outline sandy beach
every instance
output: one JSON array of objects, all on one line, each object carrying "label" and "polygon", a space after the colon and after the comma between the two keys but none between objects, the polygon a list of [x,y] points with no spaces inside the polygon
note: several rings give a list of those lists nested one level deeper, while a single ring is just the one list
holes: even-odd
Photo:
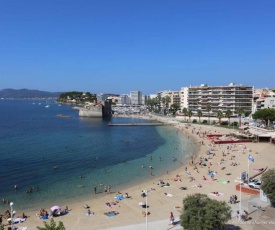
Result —
[{"label": "sandy beach", "polygon": [[[239,196],[239,192],[234,187],[238,184],[234,181],[240,177],[241,172],[248,170],[248,154],[252,155],[255,161],[249,163],[249,175],[251,176],[257,173],[257,169],[268,167],[274,167],[275,157],[274,152],[275,146],[269,143],[240,143],[233,145],[228,144],[220,145],[213,145],[210,140],[206,139],[206,134],[229,134],[229,130],[224,128],[207,126],[196,124],[188,126],[173,118],[162,118],[162,122],[172,122],[179,131],[183,132],[189,137],[191,142],[196,142],[198,145],[198,152],[189,154],[194,155],[193,160],[193,165],[191,157],[189,162],[175,170],[158,177],[153,176],[145,182],[119,191],[113,191],[109,194],[103,195],[93,195],[94,191],[91,191],[91,199],[72,201],[71,203],[61,204],[62,208],[68,207],[70,211],[65,215],[53,218],[56,221],[62,221],[68,230],[105,229],[110,229],[121,226],[145,224],[145,215],[142,214],[147,210],[138,203],[147,201],[141,196],[142,190],[147,190],[148,218],[148,222],[160,221],[166,219],[165,230],[169,225],[169,216],[172,211],[177,218],[179,216],[182,205],[183,198],[190,194],[199,193],[207,194],[211,198],[219,200],[228,201],[231,195],[235,195]],[[25,213],[28,217],[25,222],[14,224],[17,226],[28,226],[28,230],[36,229],[37,226],[43,226],[43,220],[35,216],[40,210],[20,210],[20,213]],[[83,207],[86,204],[90,206],[91,215],[86,215],[88,210]],[[242,199],[247,199],[251,196],[242,192]],[[205,163],[205,166],[198,164],[201,157]],[[158,181],[162,181],[166,186],[160,186]],[[211,178],[209,171],[214,172],[214,176]],[[129,197],[125,198],[121,196],[127,193]],[[185,190],[179,189],[182,187],[188,188]],[[218,192],[218,196],[212,192]],[[103,214],[109,212],[109,216]],[[21,216],[18,212],[15,216]],[[233,217],[237,213],[232,213]],[[191,176],[194,180],[190,181]],[[3,220],[3,224],[7,220]]]}]

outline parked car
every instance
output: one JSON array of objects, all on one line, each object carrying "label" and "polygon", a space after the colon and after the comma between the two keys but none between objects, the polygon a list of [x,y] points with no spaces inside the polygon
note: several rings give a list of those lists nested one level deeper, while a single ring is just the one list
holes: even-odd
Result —
[{"label": "parked car", "polygon": [[248,185],[250,188],[259,189],[260,189],[261,185],[261,181],[260,180],[256,180],[254,181],[249,183]]}]

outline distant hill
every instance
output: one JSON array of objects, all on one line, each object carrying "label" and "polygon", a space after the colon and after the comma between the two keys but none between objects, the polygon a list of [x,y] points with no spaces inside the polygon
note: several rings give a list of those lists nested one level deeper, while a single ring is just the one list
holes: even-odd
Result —
[{"label": "distant hill", "polygon": [[19,90],[13,89],[3,89],[1,90],[0,91],[0,98],[5,98],[24,99],[31,98],[33,99],[38,98],[42,99],[43,98],[47,99],[52,98],[58,98],[61,93],[62,92],[49,92],[36,90],[22,89],[17,89]]}]

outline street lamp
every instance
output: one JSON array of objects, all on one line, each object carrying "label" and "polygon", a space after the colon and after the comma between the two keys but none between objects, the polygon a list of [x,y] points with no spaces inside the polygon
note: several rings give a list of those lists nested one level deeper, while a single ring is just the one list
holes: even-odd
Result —
[{"label": "street lamp", "polygon": [[13,218],[13,217],[16,213],[15,209],[14,211],[13,208],[13,204],[15,203],[11,202],[10,201],[11,215],[11,230],[15,229],[14,228],[13,223],[14,225]]},{"label": "street lamp", "polygon": [[146,202],[145,201],[146,205],[146,215],[145,213],[146,217],[146,230],[148,229],[148,218],[147,205],[147,197],[148,195],[147,190],[144,190]]},{"label": "street lamp", "polygon": [[240,198],[239,207],[239,220],[241,220],[241,196],[242,190],[241,186],[243,182],[243,181],[240,180],[236,180],[234,181],[239,183]]}]

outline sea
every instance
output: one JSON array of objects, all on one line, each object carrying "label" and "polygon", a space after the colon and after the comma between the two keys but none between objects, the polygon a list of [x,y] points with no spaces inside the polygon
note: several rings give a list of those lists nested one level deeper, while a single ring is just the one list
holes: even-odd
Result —
[{"label": "sea", "polygon": [[[0,199],[6,201],[14,203],[14,208],[21,210],[47,208],[52,205],[69,203],[73,200],[89,198],[104,195],[104,186],[111,185],[111,191],[117,191],[153,178],[159,179],[163,174],[180,167],[192,157],[197,145],[176,128],[171,126],[109,126],[108,123],[145,123],[152,122],[151,120],[127,117],[97,118],[87,118],[79,117],[78,112],[70,105],[59,104],[54,101],[36,100],[5,100],[1,99],[0,105]],[[0,208],[1,213],[7,208],[7,204],[1,203]],[[94,187],[96,186],[98,194],[94,196]],[[61,114],[70,118],[63,118],[56,115]]]}]

